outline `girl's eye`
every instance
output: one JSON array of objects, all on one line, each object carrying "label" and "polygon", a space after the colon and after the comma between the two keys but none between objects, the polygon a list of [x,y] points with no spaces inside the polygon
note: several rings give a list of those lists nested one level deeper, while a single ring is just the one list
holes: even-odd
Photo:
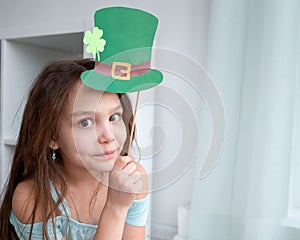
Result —
[{"label": "girl's eye", "polygon": [[112,115],[111,115],[109,119],[109,121],[114,122],[115,122],[121,119],[121,114],[116,113]]},{"label": "girl's eye", "polygon": [[85,127],[89,127],[93,125],[93,121],[89,119],[84,119],[79,122],[80,127],[87,128]]}]

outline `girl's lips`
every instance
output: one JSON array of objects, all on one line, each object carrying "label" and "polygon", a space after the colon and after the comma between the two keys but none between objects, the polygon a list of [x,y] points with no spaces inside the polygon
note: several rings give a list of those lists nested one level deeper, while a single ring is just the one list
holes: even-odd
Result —
[{"label": "girl's lips", "polygon": [[102,153],[97,155],[97,156],[101,157],[105,157],[105,158],[109,159],[113,158],[117,150],[112,150],[110,151],[106,151]]}]

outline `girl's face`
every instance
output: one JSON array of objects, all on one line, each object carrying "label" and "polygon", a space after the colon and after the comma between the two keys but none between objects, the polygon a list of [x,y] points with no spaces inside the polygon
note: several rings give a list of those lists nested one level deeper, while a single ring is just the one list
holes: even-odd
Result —
[{"label": "girl's face", "polygon": [[65,167],[70,166],[82,168],[83,166],[93,173],[108,172],[112,170],[116,159],[119,155],[126,140],[126,129],[122,117],[123,109],[117,94],[113,93],[103,92],[91,89],[82,84],[77,87],[71,95],[59,129],[57,145],[64,162]]}]

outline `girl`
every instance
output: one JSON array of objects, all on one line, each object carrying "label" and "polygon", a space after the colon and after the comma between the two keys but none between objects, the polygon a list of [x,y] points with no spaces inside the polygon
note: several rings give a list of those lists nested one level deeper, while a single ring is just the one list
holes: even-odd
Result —
[{"label": "girl", "polygon": [[105,92],[90,88],[83,84],[80,78],[81,74],[85,71],[94,69],[95,62],[91,60],[65,60],[51,63],[45,67],[36,80],[30,92],[25,108],[18,140],[15,150],[10,176],[0,211],[0,233],[2,239],[121,239],[145,239],[145,222],[147,214],[147,179],[144,169],[130,156],[124,156],[123,150],[128,148],[129,134],[132,127],[132,109],[128,97],[124,94]]}]

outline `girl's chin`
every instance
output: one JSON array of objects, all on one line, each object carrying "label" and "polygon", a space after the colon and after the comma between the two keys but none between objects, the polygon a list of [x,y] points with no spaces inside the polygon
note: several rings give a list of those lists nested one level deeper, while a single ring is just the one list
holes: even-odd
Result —
[{"label": "girl's chin", "polygon": [[92,166],[94,167],[92,171],[95,172],[100,173],[111,172],[113,169],[115,165],[116,158],[114,159],[107,160],[97,164],[96,166]]},{"label": "girl's chin", "polygon": [[114,167],[107,166],[103,167],[105,166],[102,167],[97,169],[93,168],[94,169],[88,169],[88,170],[92,176],[93,175],[98,181],[102,182],[103,180],[103,176],[105,180],[105,176],[109,176],[109,174],[113,169]]},{"label": "girl's chin", "polygon": [[107,173],[111,172],[114,168],[116,160],[117,160],[117,156],[114,157],[109,159],[105,158],[91,158],[93,159],[87,158],[87,159],[84,163],[85,166],[88,171],[94,176],[100,175],[103,173]]}]

